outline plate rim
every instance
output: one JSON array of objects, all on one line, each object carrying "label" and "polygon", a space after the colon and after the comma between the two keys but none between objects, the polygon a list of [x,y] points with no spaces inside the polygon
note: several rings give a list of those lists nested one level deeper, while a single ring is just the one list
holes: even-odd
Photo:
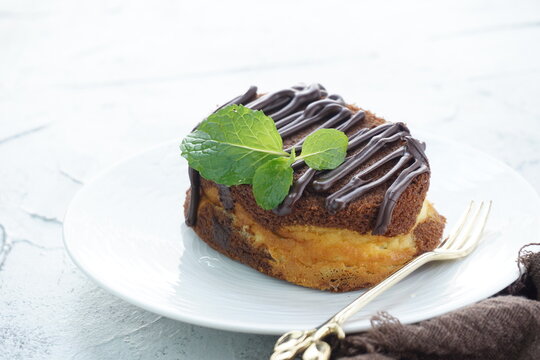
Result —
[{"label": "plate rim", "polygon": [[[78,201],[98,181],[119,166],[144,154],[160,148],[164,148],[178,142],[177,137],[144,148],[106,166],[85,182],[84,186],[72,197],[64,213],[62,231],[63,242],[67,253],[75,265],[89,278],[99,286],[120,299],[148,311],[176,320],[200,326],[228,331],[252,334],[271,335],[279,335],[286,331],[279,324],[261,326],[256,321],[251,323],[238,321],[232,323],[214,318],[208,318],[203,315],[195,316],[172,310],[168,307],[158,306],[142,301],[126,292],[119,291],[104,279],[95,275],[88,269],[70,246],[67,233],[68,233],[72,222],[70,220]],[[508,273],[495,292],[491,289],[478,292],[473,296],[457,302],[459,305],[450,310],[446,309],[435,311],[426,311],[416,317],[413,313],[399,317],[402,323],[414,323],[455,311],[495,294],[516,279],[519,273],[517,267],[512,274]],[[479,153],[502,166],[519,179],[531,194],[534,194],[534,202],[540,208],[540,196],[531,184],[518,172],[506,163],[488,153],[469,145],[428,132],[420,130],[415,132],[415,136],[421,138],[426,137],[457,146],[467,150]],[[347,323],[343,326],[346,332],[364,331],[366,327]]]}]

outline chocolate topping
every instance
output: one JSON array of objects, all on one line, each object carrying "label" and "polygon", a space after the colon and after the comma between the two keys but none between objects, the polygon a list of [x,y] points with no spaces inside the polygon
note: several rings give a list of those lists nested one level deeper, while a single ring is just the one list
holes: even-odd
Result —
[{"label": "chocolate topping", "polygon": [[198,205],[200,200],[200,175],[197,171],[192,168],[188,168],[188,172],[192,191],[191,192],[190,202],[186,216],[186,224],[189,226],[193,226],[196,224],[197,214]]},{"label": "chocolate topping", "polygon": [[[349,137],[348,156],[340,166],[330,171],[319,171],[307,168],[301,160],[292,165],[295,171],[305,171],[295,181],[289,194],[278,208],[274,209],[274,213],[281,216],[289,214],[308,186],[312,190],[326,195],[326,208],[331,214],[343,209],[351,202],[378,186],[394,179],[384,195],[372,233],[378,235],[385,233],[391,220],[394,208],[401,194],[418,175],[429,172],[429,164],[424,152],[426,145],[411,137],[408,127],[401,123],[384,123],[373,128],[362,128]],[[299,153],[306,136],[320,128],[335,128],[345,132],[362,121],[365,116],[365,111],[350,108],[339,95],[329,95],[319,83],[306,86],[297,86],[257,97],[257,88],[252,86],[246,93],[224,104],[221,108],[231,104],[240,104],[253,109],[261,110],[275,121],[277,129],[286,142],[288,138],[297,138],[299,133],[309,130],[287,150],[294,148]],[[194,169],[189,170],[192,193],[185,223],[191,226],[195,225],[200,192],[200,175]],[[353,173],[369,162],[371,158],[389,144],[399,144],[399,147],[352,176],[345,184],[341,185],[342,179]],[[227,187],[219,185],[219,191],[224,203],[232,209],[233,204]],[[393,164],[387,172],[377,178],[369,177],[385,164]]]}]

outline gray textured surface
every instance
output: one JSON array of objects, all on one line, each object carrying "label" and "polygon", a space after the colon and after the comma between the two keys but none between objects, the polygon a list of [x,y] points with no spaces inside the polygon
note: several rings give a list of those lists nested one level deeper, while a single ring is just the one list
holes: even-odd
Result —
[{"label": "gray textured surface", "polygon": [[179,323],[138,309],[101,290],[77,270],[62,249],[62,218],[70,199],[97,171],[143,148],[174,137],[179,139],[203,116],[253,83],[268,91],[300,82],[319,82],[348,99],[391,120],[407,122],[411,128],[442,134],[479,148],[507,162],[540,190],[540,3],[536,1],[496,1],[410,2],[280,1],[264,4],[257,2],[96,1],[92,2],[5,0],[0,3],[0,359],[261,359],[269,353],[274,337],[230,333]]}]

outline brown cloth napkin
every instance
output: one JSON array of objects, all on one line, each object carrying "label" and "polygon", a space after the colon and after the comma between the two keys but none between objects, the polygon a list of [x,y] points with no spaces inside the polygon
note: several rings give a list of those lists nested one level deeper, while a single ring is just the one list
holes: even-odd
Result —
[{"label": "brown cloth napkin", "polygon": [[464,359],[540,359],[540,252],[534,253],[524,250],[520,251],[519,262],[521,276],[516,282],[495,296],[475,304],[430,320],[411,325],[403,325],[396,319],[385,313],[381,313],[372,319],[372,329],[366,332],[347,336],[333,352],[332,359],[347,360],[374,360],[419,359],[437,360]]}]

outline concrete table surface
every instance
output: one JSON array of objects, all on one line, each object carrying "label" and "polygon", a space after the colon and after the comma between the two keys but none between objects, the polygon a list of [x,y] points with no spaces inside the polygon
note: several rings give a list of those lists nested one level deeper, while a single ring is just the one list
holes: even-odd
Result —
[{"label": "concrete table surface", "polygon": [[181,139],[192,126],[219,104],[240,93],[253,83],[263,90],[274,90],[300,82],[319,82],[348,100],[394,121],[405,121],[413,129],[425,130],[469,144],[502,159],[540,190],[540,5],[538,1],[335,1],[139,1],[3,0],[0,4],[0,359],[264,359],[276,337],[224,332],[170,320],[134,307],[101,290],[72,264],[62,245],[62,218],[72,196],[98,171],[135,152],[172,138]]}]

